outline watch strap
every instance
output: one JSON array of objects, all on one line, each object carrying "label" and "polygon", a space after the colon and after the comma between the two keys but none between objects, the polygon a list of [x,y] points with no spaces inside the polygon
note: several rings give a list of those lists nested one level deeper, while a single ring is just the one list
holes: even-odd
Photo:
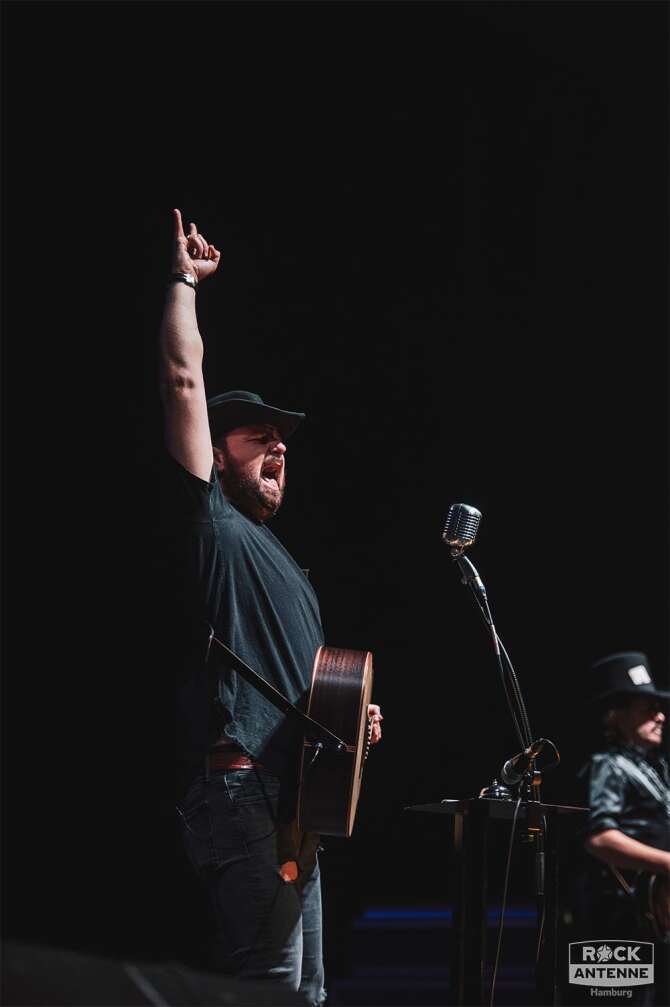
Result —
[{"label": "watch strap", "polygon": [[169,280],[169,284],[178,282],[182,282],[191,287],[195,290],[197,286],[197,281],[193,274],[185,272],[174,272],[170,274]]}]

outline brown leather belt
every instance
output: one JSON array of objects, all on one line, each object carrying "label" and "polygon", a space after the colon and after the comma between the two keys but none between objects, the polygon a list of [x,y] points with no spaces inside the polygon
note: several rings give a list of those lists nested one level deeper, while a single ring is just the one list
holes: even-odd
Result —
[{"label": "brown leather belt", "polygon": [[206,767],[208,771],[219,770],[250,769],[255,767],[262,768],[258,762],[244,753],[239,748],[225,747],[212,749],[206,756]]}]

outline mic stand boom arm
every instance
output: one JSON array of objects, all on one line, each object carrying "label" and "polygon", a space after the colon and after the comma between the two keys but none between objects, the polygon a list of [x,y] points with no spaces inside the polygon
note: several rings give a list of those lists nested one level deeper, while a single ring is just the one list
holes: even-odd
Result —
[{"label": "mic stand boom arm", "polygon": [[[510,660],[495,629],[484,585],[475,567],[459,546],[452,546],[451,555],[461,573],[462,583],[470,588],[486,624],[489,628],[504,691],[514,726],[522,748],[527,749],[532,743],[532,736],[525,708],[518,683]],[[508,665],[510,682],[508,683],[501,655],[501,648]]]}]

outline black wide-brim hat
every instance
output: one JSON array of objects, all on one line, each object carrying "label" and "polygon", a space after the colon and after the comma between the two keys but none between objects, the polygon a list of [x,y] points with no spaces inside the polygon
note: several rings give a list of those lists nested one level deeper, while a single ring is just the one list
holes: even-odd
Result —
[{"label": "black wide-brim hat", "polygon": [[243,390],[232,390],[208,399],[207,403],[211,435],[213,440],[238,427],[257,424],[270,424],[276,427],[284,438],[288,438],[295,430],[305,417],[304,413],[284,410],[266,404],[258,394]]},{"label": "black wide-brim hat", "polygon": [[641,652],[618,652],[596,661],[591,667],[591,702],[598,703],[616,697],[625,698],[640,695],[666,701],[670,699],[670,692],[657,689],[650,670],[647,656]]}]

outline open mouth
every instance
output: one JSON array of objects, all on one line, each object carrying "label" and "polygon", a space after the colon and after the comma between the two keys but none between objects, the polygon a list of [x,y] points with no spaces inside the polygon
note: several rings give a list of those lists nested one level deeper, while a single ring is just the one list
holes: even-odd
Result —
[{"label": "open mouth", "polygon": [[261,478],[268,483],[274,483],[277,487],[282,467],[282,465],[275,462],[274,463],[266,464],[261,471]]},{"label": "open mouth", "polygon": [[278,484],[281,468],[276,466],[268,467],[261,472],[261,480],[267,485],[273,488],[278,488]]}]

